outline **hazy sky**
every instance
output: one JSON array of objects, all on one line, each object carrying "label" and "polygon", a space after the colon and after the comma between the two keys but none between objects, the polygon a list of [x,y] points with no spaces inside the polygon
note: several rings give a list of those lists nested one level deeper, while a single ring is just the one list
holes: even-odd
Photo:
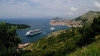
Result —
[{"label": "hazy sky", "polygon": [[69,18],[73,18],[81,15],[85,13],[90,10],[96,11],[100,11],[100,0],[0,0],[0,18],[49,18],[56,17]]}]

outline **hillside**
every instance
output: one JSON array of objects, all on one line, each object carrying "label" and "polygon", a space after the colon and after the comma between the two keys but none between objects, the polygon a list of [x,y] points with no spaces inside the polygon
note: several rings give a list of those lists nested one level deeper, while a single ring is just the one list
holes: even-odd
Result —
[{"label": "hillside", "polygon": [[96,17],[100,16],[100,12],[92,11],[88,11],[88,12],[74,19],[77,20],[81,20],[86,24],[87,23],[88,24],[92,22],[94,18],[98,18]]},{"label": "hillside", "polygon": [[63,30],[55,32],[54,32],[43,38],[35,42],[34,42],[26,48],[26,50],[30,50],[30,52],[28,53],[23,53],[23,55],[21,56],[64,56],[64,55],[69,53],[75,51],[78,46],[76,45],[75,44],[76,40],[78,37],[79,36],[80,36],[78,32],[75,33],[75,29],[71,30],[73,29],[68,29],[70,30]]},{"label": "hillside", "polygon": [[99,38],[95,43],[94,41],[91,45],[90,43],[89,45],[78,49],[74,52],[69,54],[70,55],[65,55],[68,56],[80,56],[78,55],[83,56],[100,56],[100,34],[99,36],[95,36]]},{"label": "hillside", "polygon": [[96,55],[98,56],[100,52],[99,53],[100,49],[99,47],[100,41],[100,16],[96,18],[93,18],[93,20],[91,24],[89,25],[91,26],[85,26],[77,28],[73,28],[73,27],[67,30],[62,30],[55,32],[53,32],[43,38],[42,38],[37,41],[30,44],[29,46],[22,49],[20,50],[22,50],[21,53],[22,55],[20,56],[69,56],[67,55],[71,56],[75,56],[73,55],[80,56],[78,55],[83,56],[92,56]]}]

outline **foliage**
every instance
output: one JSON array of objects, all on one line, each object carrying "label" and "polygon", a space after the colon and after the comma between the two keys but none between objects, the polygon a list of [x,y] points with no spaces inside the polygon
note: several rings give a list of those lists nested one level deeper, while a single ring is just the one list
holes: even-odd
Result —
[{"label": "foliage", "polygon": [[17,46],[21,41],[21,39],[18,35],[17,37],[16,28],[17,27],[11,26],[11,28],[7,28],[9,27],[5,24],[7,23],[2,22],[4,23],[0,23],[0,56],[9,56],[18,55],[16,54],[17,50]]},{"label": "foliage", "polygon": [[[79,48],[75,51],[74,52],[67,55],[65,56],[100,56],[100,39],[95,42],[93,43],[92,43],[87,46],[80,48]],[[100,38],[100,36],[98,37]]]},{"label": "foliage", "polygon": [[7,23],[6,22],[7,26],[9,26],[10,29],[13,25],[14,26],[18,28],[16,29],[24,29],[32,27],[31,26],[23,24],[13,24]]},{"label": "foliage", "polygon": [[97,36],[100,32],[100,15],[99,17],[94,19],[93,22],[92,24],[91,22],[91,27],[92,27],[96,34]]},{"label": "foliage", "polygon": [[[31,44],[33,45],[28,47],[30,48],[31,47],[32,52],[28,53],[25,53],[21,55],[24,56],[36,56],[34,55],[39,56],[65,56],[65,55],[70,53],[76,50],[77,46],[75,43],[77,41],[74,39],[78,39],[77,35],[76,37],[75,34],[78,35],[77,32],[75,33],[76,30],[77,31],[74,27],[73,29],[65,30],[58,31],[51,34],[50,35],[43,38]],[[56,35],[57,34],[59,35]]]},{"label": "foliage", "polygon": [[81,37],[79,41],[76,43],[80,46],[83,46],[88,44],[94,41],[95,41],[95,40],[94,36],[100,34],[100,29],[99,31],[100,27],[100,17],[96,18],[94,18],[93,21],[94,22],[89,25],[91,26],[84,26],[83,28],[79,28],[79,31],[81,35]]}]

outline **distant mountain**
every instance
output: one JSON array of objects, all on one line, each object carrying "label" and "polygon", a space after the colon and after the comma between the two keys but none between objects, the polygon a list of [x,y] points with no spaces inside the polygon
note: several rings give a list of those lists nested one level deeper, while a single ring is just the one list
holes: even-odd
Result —
[{"label": "distant mountain", "polygon": [[88,11],[88,12],[74,19],[77,20],[82,20],[84,24],[87,24],[88,22],[88,24],[92,22],[94,18],[98,17],[99,15],[100,17],[100,12],[92,11]]},{"label": "distant mountain", "polygon": [[56,17],[51,19],[52,20],[61,21],[62,19],[63,18]]}]

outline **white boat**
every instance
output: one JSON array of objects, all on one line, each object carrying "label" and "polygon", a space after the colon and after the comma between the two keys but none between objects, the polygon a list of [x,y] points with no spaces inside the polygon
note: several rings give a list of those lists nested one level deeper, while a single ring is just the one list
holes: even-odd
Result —
[{"label": "white boat", "polygon": [[36,30],[31,30],[25,33],[27,34],[25,34],[26,36],[38,34],[42,32],[41,29],[34,29]]},{"label": "white boat", "polygon": [[49,28],[52,30],[55,30],[55,28],[53,27]]}]

